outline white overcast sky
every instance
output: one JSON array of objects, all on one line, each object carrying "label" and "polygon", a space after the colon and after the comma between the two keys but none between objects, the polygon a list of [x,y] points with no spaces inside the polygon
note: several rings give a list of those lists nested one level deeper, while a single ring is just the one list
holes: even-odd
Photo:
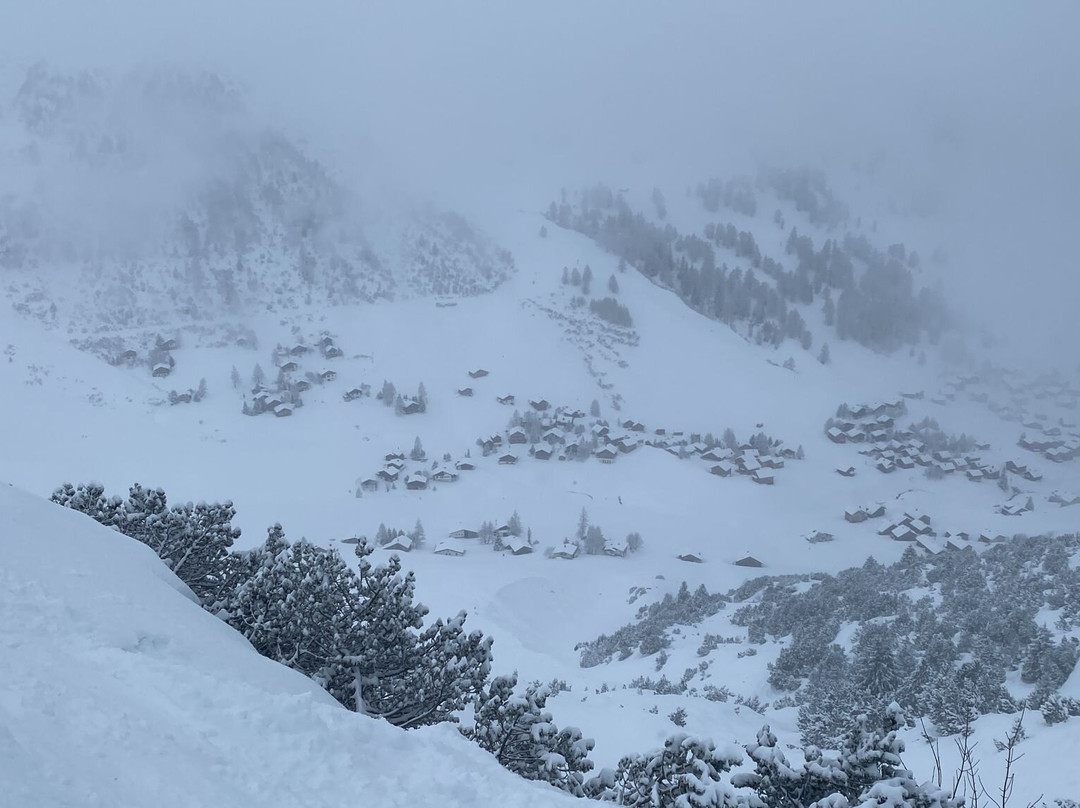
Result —
[{"label": "white overcast sky", "polygon": [[[385,174],[448,200],[464,188],[507,198],[538,180],[570,185],[629,175],[666,186],[764,160],[780,164],[877,159],[901,193],[930,188],[944,200],[941,225],[948,228],[953,255],[952,286],[969,288],[999,316],[1012,308],[1042,329],[1080,337],[1072,314],[1080,299],[1074,232],[1080,207],[1080,3],[926,2],[723,3],[719,2],[392,2],[244,0],[189,0],[167,3],[144,0],[0,0],[0,65],[11,73],[38,59],[63,67],[123,68],[131,64],[164,61],[223,72],[251,87],[261,110],[305,133],[359,175]],[[543,207],[544,199],[516,201]]]}]

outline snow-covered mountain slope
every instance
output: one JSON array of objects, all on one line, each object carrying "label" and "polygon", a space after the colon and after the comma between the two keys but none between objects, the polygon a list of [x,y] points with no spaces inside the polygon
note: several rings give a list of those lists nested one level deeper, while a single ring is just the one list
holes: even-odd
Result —
[{"label": "snow-covered mountain slope", "polygon": [[0,99],[0,165],[6,180],[0,200],[0,262],[9,292],[18,308],[74,333],[169,322],[176,312],[191,322],[271,306],[288,308],[300,302],[325,306],[410,294],[474,295],[496,288],[513,270],[511,258],[461,218],[425,208],[398,210],[388,199],[362,200],[337,167],[324,164],[299,137],[264,122],[247,104],[243,93],[213,75],[149,67],[118,75],[88,72],[68,74],[37,64],[29,69],[12,99]]},{"label": "snow-covered mountain slope", "polygon": [[190,593],[147,548],[81,516],[5,485],[0,486],[0,616],[0,786],[5,804],[43,807],[236,805],[305,806],[356,803],[421,806],[489,805],[528,806],[564,804],[565,798],[548,787],[521,781],[447,726],[408,733],[344,710],[312,681],[258,655],[239,635],[195,604]]}]

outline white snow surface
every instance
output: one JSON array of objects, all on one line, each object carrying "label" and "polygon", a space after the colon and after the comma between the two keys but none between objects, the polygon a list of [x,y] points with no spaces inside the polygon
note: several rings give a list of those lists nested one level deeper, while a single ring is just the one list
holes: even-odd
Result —
[{"label": "white snow surface", "polygon": [[408,732],[345,710],[309,679],[258,655],[240,635],[196,605],[188,591],[147,548],[86,518],[3,484],[0,504],[0,805],[42,808],[109,806],[257,806],[261,808],[342,805],[415,806],[543,806],[565,804],[569,799],[548,786],[526,782],[502,769],[491,756],[464,740],[451,725]]}]

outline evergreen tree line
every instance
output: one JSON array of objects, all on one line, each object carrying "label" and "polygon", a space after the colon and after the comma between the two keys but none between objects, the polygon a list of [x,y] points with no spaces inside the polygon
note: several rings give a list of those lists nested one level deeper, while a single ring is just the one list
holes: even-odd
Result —
[{"label": "evergreen tree line", "polygon": [[636,621],[618,629],[610,635],[602,634],[594,640],[580,643],[574,649],[581,652],[580,665],[587,668],[610,662],[614,657],[624,661],[638,651],[644,656],[651,656],[671,646],[671,640],[667,630],[677,625],[692,625],[724,608],[730,597],[722,594],[710,594],[702,584],[692,594],[684,581],[677,594],[666,593],[660,601],[640,607],[636,616]]},{"label": "evergreen tree line", "polygon": [[754,188],[750,181],[746,179],[733,179],[726,182],[718,178],[711,178],[695,186],[695,192],[705,209],[711,212],[717,212],[721,206],[750,217],[756,216],[758,204]]},{"label": "evergreen tree line", "polygon": [[[939,734],[955,734],[980,714],[1013,712],[1023,707],[1040,710],[1050,724],[1080,714],[1080,703],[1057,694],[1080,657],[1080,644],[1066,636],[1059,638],[1036,618],[1046,609],[1058,613],[1054,629],[1065,635],[1080,621],[1080,572],[1068,563],[1080,547],[1078,535],[1016,538],[979,554],[970,549],[923,557],[910,547],[896,564],[885,566],[871,559],[862,566],[831,575],[760,577],[725,595],[681,587],[678,594],[641,609],[633,623],[578,647],[584,667],[640,654],[664,654],[676,625],[693,625],[723,609],[730,602],[745,604],[732,615],[732,623],[745,628],[747,642],[783,641],[783,648],[770,668],[769,683],[799,707],[799,723],[804,742],[834,749],[855,710],[877,713],[894,700],[909,714],[929,717]],[[1023,699],[1014,699],[1004,685],[1008,671],[1016,671],[1033,692]],[[858,626],[849,650],[836,643],[842,624]]]},{"label": "evergreen tree line", "polygon": [[766,168],[759,172],[757,186],[760,190],[771,189],[779,199],[794,203],[796,210],[807,215],[811,223],[833,230],[849,220],[849,208],[833,194],[823,171],[808,168],[792,169],[774,169]]},{"label": "evergreen tree line", "polygon": [[[902,761],[904,744],[898,735],[906,720],[898,705],[890,704],[873,721],[864,713],[852,717],[834,756],[812,746],[802,749],[803,762],[789,762],[768,725],[762,729],[753,744],[719,750],[711,740],[680,731],[669,736],[660,749],[623,756],[614,768],[605,768],[588,778],[595,766],[588,756],[595,744],[574,727],[559,729],[546,708],[552,689],[534,682],[520,694],[516,693],[517,676],[496,677],[476,702],[475,723],[461,732],[495,756],[501,765],[527,779],[546,782],[574,796],[636,808],[866,808],[887,805],[897,808],[960,808],[964,799],[931,781],[920,783]],[[676,724],[685,723],[685,711],[671,715]]]},{"label": "evergreen tree line", "polygon": [[209,610],[245,636],[259,653],[313,678],[346,707],[406,728],[457,720],[455,715],[471,702],[486,682],[491,665],[491,640],[478,631],[465,631],[466,613],[425,625],[428,608],[414,600],[414,574],[402,572],[399,558],[392,556],[384,567],[370,562],[372,548],[363,540],[355,546],[360,570],[354,573],[337,551],[318,547],[304,540],[288,543],[280,524],[270,527],[264,545],[240,554],[230,549],[241,532],[230,523],[236,512],[231,503],[168,505],[164,491],[132,485],[127,499],[106,496],[103,487],[94,483],[75,487],[67,483],[52,494],[52,501],[86,514],[153,549]]},{"label": "evergreen tree line", "polygon": [[[1065,637],[1056,642],[1050,630],[1035,619],[1041,609],[1062,609],[1058,628],[1070,627],[1078,615],[1080,574],[1061,561],[1080,547],[1076,536],[1018,539],[980,554],[968,549],[921,558],[911,547],[896,564],[885,566],[870,559],[861,567],[824,577],[803,593],[788,582],[767,585],[756,602],[738,609],[732,622],[746,627],[752,641],[789,638],[770,670],[770,685],[795,694],[804,741],[827,746],[836,740],[853,705],[870,711],[894,700],[912,714],[929,717],[940,734],[955,734],[980,714],[1013,712],[1023,706],[1037,709],[1063,685],[1077,662],[1078,643]],[[1015,701],[1004,686],[1008,671],[1019,670],[1022,681],[1035,687],[1026,699]],[[858,624],[850,651],[835,643],[842,622]]]},{"label": "evergreen tree line", "polygon": [[[909,265],[917,266],[917,256],[898,244],[885,253],[873,248],[864,236],[845,236],[843,244],[830,238],[816,251],[811,239],[792,228],[786,250],[798,260],[795,271],[786,271],[778,261],[763,256],[752,234],[723,223],[706,225],[703,239],[695,235],[680,235],[671,224],[658,225],[632,210],[624,200],[603,185],[582,192],[577,206],[552,203],[546,215],[556,225],[583,233],[657,283],[676,292],[692,309],[727,324],[744,323],[757,342],[779,346],[785,338],[793,338],[809,351],[813,339],[795,304],[811,305],[820,299],[826,326],[835,328],[839,338],[855,340],[876,350],[889,351],[918,342],[924,333],[935,342],[947,325],[947,314],[940,290],[916,289],[910,266],[905,266],[902,256],[908,256]],[[750,264],[745,270],[717,264],[714,246],[730,249]],[[774,284],[757,279],[755,269],[774,279]],[[856,259],[865,267],[856,277]]]}]

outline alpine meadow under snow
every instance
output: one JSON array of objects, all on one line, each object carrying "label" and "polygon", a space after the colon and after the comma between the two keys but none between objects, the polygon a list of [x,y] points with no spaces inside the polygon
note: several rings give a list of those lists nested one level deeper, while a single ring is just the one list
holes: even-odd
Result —
[{"label": "alpine meadow under snow", "polygon": [[[1080,80],[1066,6],[991,14],[973,4],[911,13],[831,3],[803,10],[556,3],[545,9],[423,4],[423,13],[329,2],[305,14],[278,2],[217,9],[198,0],[188,12],[123,2],[102,11],[91,38],[86,9],[12,10],[26,41],[0,40],[0,365],[0,791],[12,805],[549,805],[585,800],[654,808],[1076,807],[1080,800],[1080,595],[1080,372],[1069,225],[1079,211],[1075,109],[1035,90],[1050,75]],[[767,61],[749,33],[770,31]]]}]

